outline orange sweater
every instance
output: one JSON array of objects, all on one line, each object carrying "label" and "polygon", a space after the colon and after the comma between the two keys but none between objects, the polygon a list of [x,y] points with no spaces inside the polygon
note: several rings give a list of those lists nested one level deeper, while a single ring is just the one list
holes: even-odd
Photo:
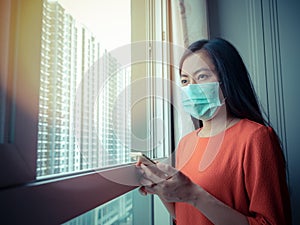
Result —
[{"label": "orange sweater", "polygon": [[[198,130],[194,131],[183,137],[179,144],[176,155],[176,167],[189,177],[192,181],[196,183],[218,199],[247,217],[250,225],[266,224],[279,225],[291,224],[291,213],[288,189],[286,181],[284,161],[278,140],[272,129],[272,128],[244,119],[233,126],[229,128],[223,133],[210,138],[201,138],[197,136]],[[212,223],[197,209],[186,203],[176,203],[175,206],[176,219],[177,225],[211,225]]]}]

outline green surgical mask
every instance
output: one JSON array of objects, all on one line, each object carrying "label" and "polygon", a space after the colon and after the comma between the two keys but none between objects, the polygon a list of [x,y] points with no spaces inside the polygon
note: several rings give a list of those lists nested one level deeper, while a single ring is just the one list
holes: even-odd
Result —
[{"label": "green surgical mask", "polygon": [[195,118],[204,121],[212,119],[215,115],[217,111],[222,104],[219,97],[219,82],[210,82],[212,83],[196,84],[190,84],[186,86],[182,87],[182,102],[184,110]]}]

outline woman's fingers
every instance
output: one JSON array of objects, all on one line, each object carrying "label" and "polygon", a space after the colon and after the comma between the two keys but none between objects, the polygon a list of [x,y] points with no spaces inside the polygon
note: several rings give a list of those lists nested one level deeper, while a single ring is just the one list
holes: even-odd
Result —
[{"label": "woman's fingers", "polygon": [[157,184],[161,182],[165,181],[173,177],[178,171],[173,167],[167,164],[162,163],[158,163],[154,165],[144,165],[142,162],[138,168],[140,176],[140,181],[141,185],[146,186],[152,186],[153,184]]},{"label": "woman's fingers", "polygon": [[164,174],[168,174],[168,180],[171,176],[172,178],[178,171],[177,169],[167,164],[163,163],[157,163],[156,166],[157,164],[157,168],[164,172]]},{"label": "woman's fingers", "polygon": [[150,180],[144,178],[140,180],[140,184],[143,186],[151,186],[155,183]]},{"label": "woman's fingers", "polygon": [[145,155],[144,154],[140,154],[138,157],[138,161],[137,161],[136,165],[139,166],[142,164],[149,165],[154,165],[158,162],[154,161]]},{"label": "woman's fingers", "polygon": [[137,167],[137,175],[139,178],[139,183],[143,186],[149,186],[153,185],[153,181],[152,181],[145,175],[145,171],[140,167]]},{"label": "woman's fingers", "polygon": [[162,163],[158,163],[154,165],[145,165],[142,163],[138,169],[139,169],[140,177],[140,184],[144,187],[140,190],[141,194],[149,193],[152,194],[157,194],[161,197],[169,201],[173,199],[174,199],[174,192],[173,188],[177,189],[178,175],[178,171],[170,165]]},{"label": "woman's fingers", "polygon": [[169,178],[169,174],[164,171],[163,171],[156,167],[158,166],[146,166],[142,164],[141,163],[141,168],[143,169],[145,173],[144,176],[145,178],[150,180],[154,183],[158,183],[164,181]]},{"label": "woman's fingers", "polygon": [[145,188],[144,186],[140,187],[138,190],[140,193],[141,194],[145,196],[148,194],[148,193]]},{"label": "woman's fingers", "polygon": [[145,189],[145,192],[152,194],[154,194],[158,192],[157,189],[158,188],[156,184],[155,184],[151,186],[145,186],[144,191]]},{"label": "woman's fingers", "polygon": [[139,167],[141,171],[142,175],[140,181],[141,185],[143,185],[143,191],[150,194],[157,194],[163,199],[168,202],[173,202],[184,201],[189,198],[191,192],[186,190],[193,190],[194,183],[185,175],[171,166],[167,164],[161,163],[154,164],[156,165],[147,166],[143,164]]}]

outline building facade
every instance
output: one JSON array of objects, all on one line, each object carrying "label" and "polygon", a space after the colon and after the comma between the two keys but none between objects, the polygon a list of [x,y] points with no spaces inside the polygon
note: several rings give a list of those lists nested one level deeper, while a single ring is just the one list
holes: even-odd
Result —
[{"label": "building facade", "polygon": [[[128,68],[124,69],[112,55],[103,48],[93,33],[83,25],[78,23],[57,1],[48,1],[43,2],[41,45],[40,84],[39,115],[37,173],[38,178],[54,175],[91,169],[101,168],[130,162],[130,144],[131,118],[128,114],[130,105],[130,72]],[[131,197],[125,196],[88,214],[83,218],[69,224],[76,224],[81,220],[92,220],[97,224],[114,224],[116,219],[120,218],[128,220],[132,207]]]}]

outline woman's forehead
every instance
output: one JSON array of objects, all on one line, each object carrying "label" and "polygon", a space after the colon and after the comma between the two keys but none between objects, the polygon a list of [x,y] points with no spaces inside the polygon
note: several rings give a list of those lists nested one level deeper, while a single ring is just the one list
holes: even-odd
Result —
[{"label": "woman's forehead", "polygon": [[188,56],[184,61],[182,67],[182,74],[186,74],[187,73],[189,74],[194,73],[194,72],[199,70],[199,69],[215,71],[215,68],[213,64],[211,59],[207,53],[203,51],[199,51]]}]

